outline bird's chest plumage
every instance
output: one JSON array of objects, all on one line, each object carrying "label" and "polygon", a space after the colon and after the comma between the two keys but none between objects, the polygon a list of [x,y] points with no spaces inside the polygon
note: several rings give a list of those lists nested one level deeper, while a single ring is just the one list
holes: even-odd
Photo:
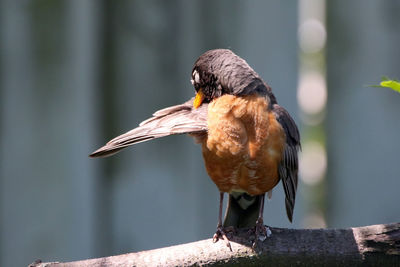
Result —
[{"label": "bird's chest plumage", "polygon": [[278,167],[281,160],[285,142],[285,135],[281,126],[276,120],[274,114],[267,111],[268,103],[264,97],[255,95],[240,97],[229,95],[223,95],[210,103],[208,109],[208,135],[202,142],[202,149],[207,171],[221,192],[243,191],[253,195],[262,194],[270,190],[279,182],[278,173]]}]

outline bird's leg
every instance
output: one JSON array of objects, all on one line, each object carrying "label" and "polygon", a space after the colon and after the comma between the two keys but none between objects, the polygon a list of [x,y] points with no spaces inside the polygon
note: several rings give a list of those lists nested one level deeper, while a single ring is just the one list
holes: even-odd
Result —
[{"label": "bird's leg", "polygon": [[258,220],[257,218],[255,229],[255,238],[252,248],[255,249],[259,240],[262,242],[268,237],[271,235],[271,231],[268,226],[264,226],[263,221],[263,214],[264,206],[265,194],[262,194],[260,198],[260,206]]},{"label": "bird's leg", "polygon": [[219,212],[218,223],[216,232],[213,237],[213,242],[216,243],[221,237],[224,241],[225,239],[226,246],[232,251],[231,245],[224,231],[222,224],[222,216],[223,202],[224,194],[225,193],[221,192],[220,193]]}]

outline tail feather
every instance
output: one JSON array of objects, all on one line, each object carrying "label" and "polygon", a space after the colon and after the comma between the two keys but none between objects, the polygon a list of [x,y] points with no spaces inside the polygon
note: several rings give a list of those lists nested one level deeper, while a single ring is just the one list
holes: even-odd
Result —
[{"label": "tail feather", "polygon": [[126,147],[138,143],[170,135],[194,133],[205,133],[207,130],[207,103],[196,109],[193,108],[193,97],[192,99],[183,104],[163,109],[154,113],[152,117],[144,121],[136,128],[111,140],[104,146],[92,153],[89,157],[100,157],[113,155]]},{"label": "tail feather", "polygon": [[233,226],[237,228],[254,227],[258,218],[260,207],[260,195],[256,196],[251,196],[245,193],[230,193],[229,196],[225,217],[223,225],[225,227],[229,226]]}]

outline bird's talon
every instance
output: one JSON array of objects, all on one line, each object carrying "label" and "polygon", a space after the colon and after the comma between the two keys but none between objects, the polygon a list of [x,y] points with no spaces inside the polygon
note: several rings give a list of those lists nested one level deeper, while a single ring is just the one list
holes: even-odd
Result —
[{"label": "bird's talon", "polygon": [[232,251],[232,248],[229,240],[227,236],[226,235],[225,231],[223,230],[222,226],[218,226],[217,229],[217,230],[213,237],[213,243],[215,243],[219,241],[219,239],[223,239],[225,242],[227,247]]},{"label": "bird's talon", "polygon": [[214,243],[218,242],[219,238],[217,233],[216,232],[213,236],[213,243]]},{"label": "bird's talon", "polygon": [[272,233],[269,227],[264,225],[263,222],[264,221],[260,218],[259,218],[256,223],[255,230],[255,238],[252,247],[254,251],[257,246],[257,242],[260,241],[262,242],[266,240],[266,238],[270,237]]}]

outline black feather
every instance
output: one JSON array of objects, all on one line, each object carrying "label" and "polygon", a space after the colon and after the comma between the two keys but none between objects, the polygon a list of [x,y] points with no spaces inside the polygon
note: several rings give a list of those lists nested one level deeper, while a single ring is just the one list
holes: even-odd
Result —
[{"label": "black feather", "polygon": [[286,143],[283,158],[279,166],[279,178],[281,179],[285,194],[285,203],[288,219],[292,222],[298,181],[298,151],[301,147],[300,142],[300,135],[297,127],[294,121],[286,110],[282,107],[275,103],[272,110],[274,113],[277,120],[281,125],[285,132],[286,136]]}]

